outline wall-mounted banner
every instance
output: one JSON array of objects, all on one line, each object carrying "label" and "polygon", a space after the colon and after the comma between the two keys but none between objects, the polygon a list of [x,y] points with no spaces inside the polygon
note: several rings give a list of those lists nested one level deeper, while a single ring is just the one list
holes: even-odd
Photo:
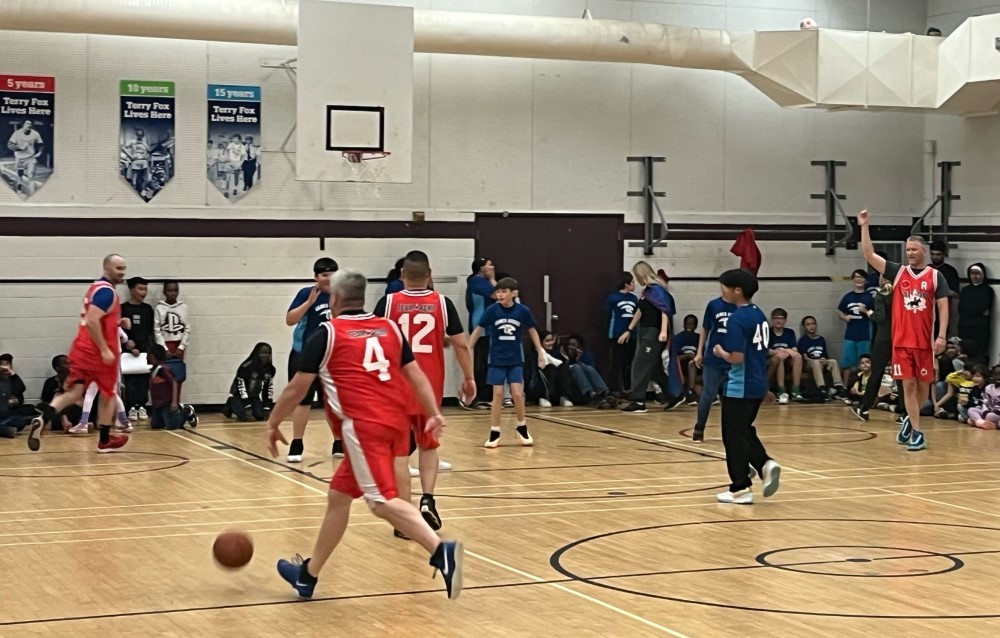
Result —
[{"label": "wall-mounted banner", "polygon": [[237,201],[249,192],[261,177],[260,149],[261,143],[261,88],[256,86],[218,85],[211,83],[208,87],[208,108],[207,175],[209,181],[231,202]]},{"label": "wall-mounted banner", "polygon": [[119,166],[122,176],[144,201],[149,202],[173,178],[175,167],[175,83],[163,81],[120,80],[120,149]]},{"label": "wall-mounted banner", "polygon": [[29,198],[52,175],[54,168],[54,144],[55,79],[51,77],[12,75],[0,75],[0,137],[4,145],[0,148],[0,174],[5,182],[23,199]]}]

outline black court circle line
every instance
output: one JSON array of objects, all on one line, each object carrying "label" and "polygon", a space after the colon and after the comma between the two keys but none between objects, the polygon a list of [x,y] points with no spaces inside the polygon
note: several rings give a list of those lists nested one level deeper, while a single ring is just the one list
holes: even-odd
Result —
[{"label": "black court circle line", "polygon": [[[771,518],[767,519],[734,519],[714,521],[699,521],[639,527],[595,535],[574,541],[556,550],[550,557],[550,565],[554,570],[573,581],[626,594],[706,607],[746,611],[804,616],[877,619],[958,620],[1000,618],[1000,613],[987,614],[933,615],[898,614],[858,614],[775,609],[695,600],[634,590],[599,582],[602,577],[585,577],[574,573],[562,565],[563,556],[574,548],[596,540],[630,533],[707,525],[735,525],[751,523],[785,523],[808,522],[845,523],[874,523],[927,526],[1000,532],[1000,528],[974,525],[881,519],[805,518]],[[754,564],[723,568],[729,570],[762,569],[761,564]]]},{"label": "black court circle line", "polygon": [[[176,461],[172,464],[161,467],[138,469],[123,471],[104,471],[97,473],[58,474],[9,474],[0,472],[0,478],[15,478],[36,479],[122,476],[133,474],[170,470],[183,466],[191,461],[188,457],[166,453],[133,451],[121,451],[112,453],[115,456],[142,455],[163,457]],[[0,458],[19,456],[31,456],[42,458],[47,455],[66,454],[90,454],[90,452],[80,451],[54,451],[52,452],[35,452],[17,453],[0,455]],[[33,466],[25,466],[24,470],[31,470]],[[149,462],[156,462],[154,459]],[[165,460],[161,462],[169,462]]]},{"label": "black court circle line", "polygon": [[[855,545],[818,545],[810,546],[791,547],[772,550],[762,553],[755,557],[755,561],[762,566],[805,574],[823,576],[858,578],[886,578],[919,577],[939,575],[958,570],[965,566],[963,561],[950,554],[910,548]],[[818,549],[838,549],[875,549],[910,552],[915,555],[885,558],[869,559],[846,559],[834,562],[827,561],[823,564],[854,563],[866,563],[878,561],[925,558],[944,558],[952,563],[950,567],[932,572],[919,572],[900,574],[854,574],[811,571],[800,567],[813,566],[808,564],[788,564],[774,563],[767,560],[772,556],[781,553],[799,550]]]},{"label": "black court circle line", "polygon": [[[773,440],[767,437],[764,442],[768,445],[822,445],[856,443],[865,442],[877,438],[877,434],[873,432],[840,426],[814,426],[798,424],[768,424],[765,428],[780,427],[818,428],[829,430],[838,430],[846,432],[867,435],[863,438],[859,438],[844,440],[802,441],[787,441]],[[693,432],[693,428],[688,428],[678,432],[679,435],[689,438]],[[775,434],[775,436],[780,438],[781,434]]]}]

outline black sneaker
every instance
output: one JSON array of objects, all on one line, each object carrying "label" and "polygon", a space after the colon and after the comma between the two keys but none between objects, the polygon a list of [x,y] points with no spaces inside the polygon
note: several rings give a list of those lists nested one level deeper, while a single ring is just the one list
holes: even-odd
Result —
[{"label": "black sneaker", "polygon": [[694,390],[689,390],[686,395],[685,400],[686,405],[691,406],[697,406],[700,400]]},{"label": "black sneaker", "polygon": [[678,396],[676,397],[672,397],[667,400],[663,408],[665,412],[666,411],[673,410],[680,406],[684,404],[684,396]]},{"label": "black sneaker", "polygon": [[851,411],[856,417],[862,421],[867,422],[869,421],[869,411],[866,409],[864,409],[860,406],[852,406]]},{"label": "black sneaker", "polygon": [[461,541],[443,541],[434,553],[430,560],[430,565],[435,568],[435,573],[440,572],[445,582],[448,599],[454,599],[458,597],[462,588],[462,566],[464,551]]},{"label": "black sneaker", "polygon": [[419,510],[423,518],[434,531],[440,530],[442,526],[441,518],[436,509],[436,505],[434,497],[428,494],[421,497],[419,505]]},{"label": "black sneaker", "polygon": [[624,412],[637,413],[646,413],[647,411],[645,404],[636,402],[632,402],[621,410]]},{"label": "black sneaker", "polygon": [[695,430],[692,435],[692,442],[697,443],[704,443],[704,431]]},{"label": "black sneaker", "polygon": [[332,446],[332,454],[334,458],[344,458],[343,445],[342,440],[338,439],[335,439]]},{"label": "black sneaker", "polygon": [[185,414],[185,419],[188,424],[193,428],[197,428],[199,423],[199,419],[193,406],[189,404],[183,406],[183,410]]}]

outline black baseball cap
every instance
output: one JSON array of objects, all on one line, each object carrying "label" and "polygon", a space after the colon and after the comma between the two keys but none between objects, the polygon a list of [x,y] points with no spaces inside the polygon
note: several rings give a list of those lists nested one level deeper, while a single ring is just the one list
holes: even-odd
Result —
[{"label": "black baseball cap", "polygon": [[334,259],[327,257],[322,257],[314,262],[313,270],[316,275],[329,272],[337,272],[339,269],[338,263]]}]

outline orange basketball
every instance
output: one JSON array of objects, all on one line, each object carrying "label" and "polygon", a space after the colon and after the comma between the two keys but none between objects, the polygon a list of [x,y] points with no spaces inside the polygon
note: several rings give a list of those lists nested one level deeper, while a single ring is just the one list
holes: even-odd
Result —
[{"label": "orange basketball", "polygon": [[213,555],[218,564],[226,568],[233,569],[244,567],[252,558],[254,549],[252,540],[249,535],[242,532],[223,532],[216,537],[213,547]]}]

